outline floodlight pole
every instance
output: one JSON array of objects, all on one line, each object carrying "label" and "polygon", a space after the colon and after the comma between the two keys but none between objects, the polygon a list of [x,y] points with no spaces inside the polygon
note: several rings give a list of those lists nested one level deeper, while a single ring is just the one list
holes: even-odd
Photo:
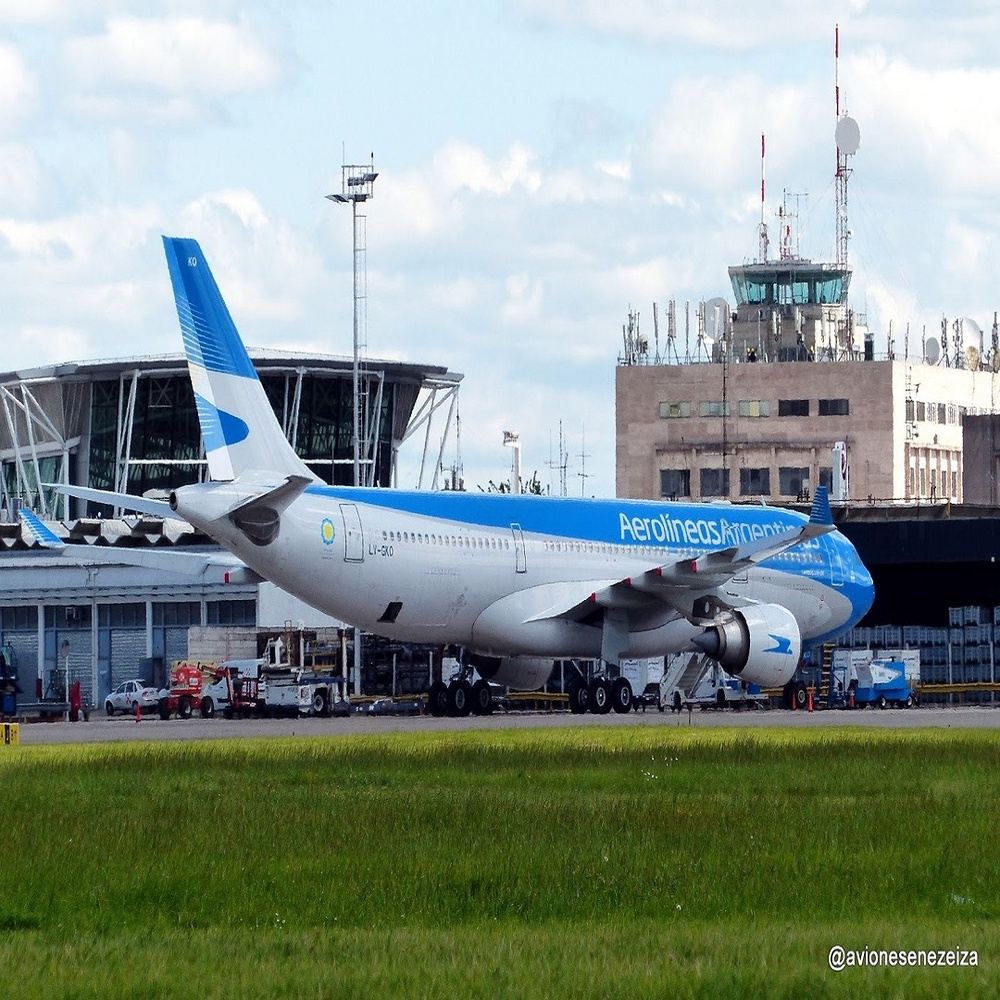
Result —
[{"label": "floodlight pole", "polygon": [[373,195],[373,184],[378,175],[374,170],[373,156],[369,164],[355,165],[343,164],[342,169],[342,193],[326,195],[327,199],[339,203],[350,203],[352,207],[353,289],[353,362],[352,371],[353,393],[353,423],[352,432],[353,454],[353,486],[361,486],[360,463],[360,401],[359,329],[358,244],[358,202],[367,202]]},{"label": "floodlight pole", "polygon": [[[353,360],[352,371],[353,393],[353,425],[352,430],[353,452],[353,486],[361,486],[360,463],[360,401],[359,339],[358,234],[358,202],[367,202],[373,195],[373,185],[377,176],[372,155],[370,163],[365,165],[342,165],[342,193],[326,195],[329,200],[339,203],[350,203],[352,207],[353,300]],[[354,695],[361,695],[361,630],[355,626],[353,633]]]}]

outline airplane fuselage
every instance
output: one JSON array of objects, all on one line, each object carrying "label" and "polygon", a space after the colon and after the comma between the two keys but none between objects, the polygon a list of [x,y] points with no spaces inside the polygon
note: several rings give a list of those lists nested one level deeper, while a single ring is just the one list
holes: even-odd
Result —
[{"label": "airplane fuselage", "polygon": [[[583,591],[593,593],[663,566],[802,526],[802,514],[770,507],[607,500],[575,500],[523,496],[410,492],[311,485],[281,512],[273,539],[252,541],[243,530],[220,516],[248,495],[233,483],[214,483],[177,490],[177,513],[210,533],[257,572],[324,612],[370,631],[404,641],[458,644],[483,653],[514,656],[597,657],[602,653],[602,621],[546,615],[546,610],[575,602]],[[871,579],[850,543],[836,531],[798,544],[704,592],[724,606],[779,604],[795,616],[804,643],[815,644],[846,630],[869,609],[872,593]],[[627,656],[654,656],[689,648],[702,628],[668,603],[637,602],[628,620]]]}]

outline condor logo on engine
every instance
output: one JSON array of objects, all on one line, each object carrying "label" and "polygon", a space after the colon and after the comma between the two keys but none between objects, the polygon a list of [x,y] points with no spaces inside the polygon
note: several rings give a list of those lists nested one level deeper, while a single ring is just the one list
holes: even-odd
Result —
[{"label": "condor logo on engine", "polygon": [[772,647],[762,651],[766,653],[776,653],[786,655],[792,655],[791,643],[791,639],[783,636],[768,633],[769,638],[773,639],[776,645]]}]

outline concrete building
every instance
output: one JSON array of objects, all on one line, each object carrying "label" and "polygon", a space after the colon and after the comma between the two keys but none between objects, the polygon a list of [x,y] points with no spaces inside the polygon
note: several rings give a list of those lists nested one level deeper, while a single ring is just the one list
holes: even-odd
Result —
[{"label": "concrete building", "polygon": [[865,360],[737,363],[657,364],[646,362],[618,365],[616,376],[617,493],[623,497],[714,499],[791,499],[831,483],[832,447],[839,440],[847,443],[851,500],[963,500],[963,416],[995,412],[1000,401],[997,375],[990,371],[891,360]]}]

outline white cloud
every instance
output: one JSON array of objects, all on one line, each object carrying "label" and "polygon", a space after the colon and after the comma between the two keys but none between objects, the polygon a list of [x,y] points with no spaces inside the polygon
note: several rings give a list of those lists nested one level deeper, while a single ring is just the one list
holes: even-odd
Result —
[{"label": "white cloud", "polygon": [[[648,44],[689,43],[728,50],[744,50],[793,38],[800,44],[824,34],[832,34],[832,18],[828,4],[818,0],[774,0],[766,5],[734,5],[726,0],[619,0],[612,4],[599,0],[518,0],[518,6],[530,17],[564,28],[581,28],[608,35],[635,39]],[[866,5],[865,0],[850,0],[848,9],[860,12]]]},{"label": "white cloud", "polygon": [[26,146],[17,144],[2,144],[0,148],[0,209],[21,215],[33,211],[37,206],[41,181],[41,168],[34,150]]},{"label": "white cloud", "polygon": [[130,86],[145,87],[164,94],[221,96],[257,91],[273,86],[281,79],[282,71],[278,58],[247,22],[212,21],[193,16],[146,18],[122,16],[110,19],[102,34],[72,39],[64,45],[67,61],[77,80],[83,87]]},{"label": "white cloud", "polygon": [[541,280],[524,273],[509,275],[506,281],[506,300],[502,306],[501,315],[503,322],[510,325],[524,325],[530,323],[537,323],[540,317],[543,299],[543,284]]},{"label": "white cloud", "polygon": [[34,324],[26,324],[18,327],[15,336],[20,349],[19,354],[31,367],[87,358],[90,347],[90,342],[87,334],[82,328],[68,325]]},{"label": "white cloud", "polygon": [[914,65],[899,56],[890,57],[880,49],[847,60],[845,76],[851,81],[851,112],[860,122],[863,143],[856,160],[859,170],[894,173],[905,169],[912,176],[914,170],[935,190],[983,194],[1000,192],[1000,175],[994,166],[1000,157],[1000,69],[992,66],[952,69]]},{"label": "white cloud", "polygon": [[[300,323],[305,315],[319,312],[307,306],[321,300],[328,279],[323,273],[321,256],[312,244],[289,224],[268,214],[255,194],[247,189],[230,189],[206,194],[185,206],[179,216],[185,233],[197,237],[237,323],[246,322],[243,332],[251,343],[261,346],[281,341],[289,325]],[[298,329],[295,335],[309,337],[309,331]]]},{"label": "white cloud", "polygon": [[801,86],[776,85],[755,75],[743,73],[727,77],[714,76],[680,77],[671,87],[666,100],[635,142],[634,172],[642,182],[667,186],[671,190],[727,192],[738,188],[753,188],[759,177],[760,133],[771,133],[768,151],[768,169],[779,174],[812,139],[812,133],[802,127],[823,104],[820,96]]},{"label": "white cloud", "polygon": [[36,81],[24,61],[21,54],[14,46],[0,43],[0,130],[8,131],[28,116],[33,107],[36,94]]}]

